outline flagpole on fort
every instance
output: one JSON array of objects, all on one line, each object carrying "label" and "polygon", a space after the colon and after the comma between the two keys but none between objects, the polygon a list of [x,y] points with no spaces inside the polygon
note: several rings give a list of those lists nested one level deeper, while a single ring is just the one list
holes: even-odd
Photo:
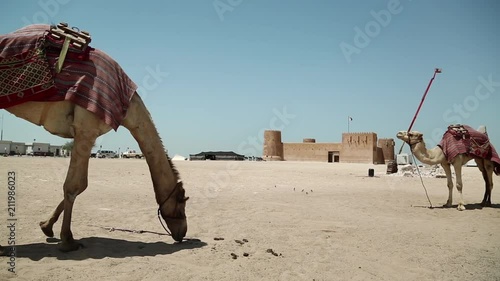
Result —
[{"label": "flagpole on fort", "polygon": [[352,121],[352,119],[349,115],[347,119],[348,130],[347,130],[349,134],[350,130],[350,121]]}]

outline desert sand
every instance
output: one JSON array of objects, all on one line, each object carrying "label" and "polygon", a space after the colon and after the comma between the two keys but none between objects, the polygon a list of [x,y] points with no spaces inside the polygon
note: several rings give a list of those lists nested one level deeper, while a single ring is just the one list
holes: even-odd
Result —
[{"label": "desert sand", "polygon": [[[72,234],[86,246],[77,252],[63,253],[58,250],[57,239],[47,239],[38,227],[38,222],[47,218],[62,198],[62,186],[69,160],[64,158],[1,157],[0,162],[0,219],[2,223],[0,241],[1,246],[7,245],[7,171],[16,171],[16,243],[15,274],[9,272],[9,257],[0,257],[0,280],[500,280],[500,177],[495,177],[495,188],[492,193],[493,207],[481,208],[484,186],[480,172],[474,167],[464,168],[464,196],[467,210],[462,212],[452,208],[430,208],[419,177],[385,176],[386,165],[296,162],[258,162],[180,161],[175,163],[185,184],[187,195],[191,197],[187,204],[188,228],[187,241],[179,244],[166,235],[156,216],[157,207],[146,162],[138,159],[90,159],[89,188],[77,198],[73,214]],[[447,198],[446,178],[423,178],[433,206],[443,206]],[[55,226],[56,237],[60,236],[60,219]],[[375,168],[375,177],[367,177],[369,168]],[[454,189],[454,206],[459,196]]]}]

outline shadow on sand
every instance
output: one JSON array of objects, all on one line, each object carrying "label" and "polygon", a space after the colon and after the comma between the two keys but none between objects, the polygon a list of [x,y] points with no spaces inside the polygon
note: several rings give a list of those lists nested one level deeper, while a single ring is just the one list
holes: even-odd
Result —
[{"label": "shadow on sand", "polygon": [[[471,204],[465,204],[466,211],[467,210],[478,210],[491,208],[496,209],[500,209],[500,204],[491,204],[491,206],[485,207],[481,206],[481,204],[479,203],[473,203]],[[459,206],[456,204],[450,207],[438,206],[434,206],[431,208],[429,206],[417,205],[412,205],[412,207],[423,208],[436,209],[455,209]]]},{"label": "shadow on sand", "polygon": [[498,209],[500,208],[500,204],[491,204],[491,206],[485,207],[481,206],[480,202],[475,204],[465,204],[466,210],[475,210],[486,209],[491,208]]},{"label": "shadow on sand", "polygon": [[[116,258],[120,258],[140,256],[145,256],[168,255],[183,250],[201,248],[208,244],[196,239],[189,240],[179,243],[168,244],[163,242],[140,242],[109,238],[97,237],[81,238],[78,242],[82,243],[85,246],[77,251],[66,253],[59,251],[58,239],[51,238],[47,239],[48,243],[35,243],[15,246],[16,258],[27,258],[36,261],[46,257],[54,257],[60,260],[74,260],[97,259],[102,259],[107,257]],[[7,247],[5,247],[7,251],[11,250]]]}]

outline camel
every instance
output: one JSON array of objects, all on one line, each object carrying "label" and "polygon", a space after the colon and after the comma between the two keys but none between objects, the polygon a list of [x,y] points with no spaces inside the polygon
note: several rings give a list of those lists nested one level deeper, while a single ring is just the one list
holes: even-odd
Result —
[{"label": "camel", "polygon": [[443,168],[445,172],[447,180],[447,184],[449,191],[448,201],[442,206],[448,208],[452,206],[453,180],[452,181],[451,165],[453,165],[456,176],[456,187],[460,196],[460,200],[457,207],[457,210],[462,211],[466,209],[464,203],[462,191],[462,166],[466,164],[470,160],[474,159],[483,176],[485,183],[485,193],[481,205],[483,206],[491,206],[491,192],[493,188],[493,171],[497,174],[498,169],[497,164],[490,160],[463,153],[458,154],[449,162],[441,147],[437,146],[431,149],[427,149],[423,138],[423,134],[417,131],[412,131],[408,133],[407,131],[401,131],[397,133],[397,138],[402,140],[410,145],[412,152],[418,160],[425,164],[433,165],[440,164]]},{"label": "camel", "polygon": [[[64,212],[60,236],[61,240],[60,250],[65,252],[77,250],[81,245],[74,240],[71,230],[71,221],[73,205],[77,196],[87,188],[88,176],[89,155],[96,139],[100,136],[110,131],[111,127],[90,112],[68,101],[60,102],[28,102],[5,109],[18,117],[43,127],[52,134],[67,138],[72,138],[74,142],[68,172],[63,186],[64,198],[59,204],[47,220],[40,222],[40,226],[44,234],[49,237],[55,236],[52,229],[62,212]],[[160,208],[161,214],[171,232],[173,239],[181,242],[187,233],[187,222],[185,214],[185,205],[187,198],[178,172],[166,154],[161,140],[148,111],[139,95],[135,92],[122,125],[127,128],[138,143],[146,159],[150,171],[157,202]],[[46,116],[42,120],[42,112],[46,112]]]},{"label": "camel", "polygon": [[[64,212],[60,234],[61,242],[59,247],[61,251],[66,252],[78,250],[82,245],[74,239],[71,229],[72,210],[77,196],[87,188],[88,182],[88,169],[91,150],[97,138],[109,132],[113,128],[101,118],[84,108],[68,100],[60,101],[29,101],[5,108],[9,112],[36,125],[41,126],[50,133],[65,138],[73,139],[74,143],[71,153],[69,167],[63,186],[64,196],[47,220],[40,222],[41,229],[46,236],[54,237],[53,227],[60,215]],[[121,125],[128,129],[138,144],[143,153],[150,171],[156,200],[161,215],[165,221],[173,239],[179,242],[185,237],[187,230],[187,221],[185,213],[186,201],[190,198],[185,196],[185,191],[178,172],[166,154],[164,147],[149,112],[141,98],[135,90],[129,88],[131,96],[125,116],[121,121]],[[126,78],[119,76],[120,82]],[[66,75],[63,70],[60,75]],[[44,30],[44,25],[40,30]]]}]

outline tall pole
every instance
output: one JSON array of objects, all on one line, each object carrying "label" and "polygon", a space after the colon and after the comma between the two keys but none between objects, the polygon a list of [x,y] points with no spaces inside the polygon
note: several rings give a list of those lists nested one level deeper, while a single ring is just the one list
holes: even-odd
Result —
[{"label": "tall pole", "polygon": [[[419,105],[415,114],[407,131],[409,133],[411,130],[413,125],[425,99],[428,92],[434,79],[436,76],[436,74],[440,73],[443,71],[439,68],[435,68],[434,74],[432,78],[430,80],[428,85],[426,89]],[[401,154],[404,144],[404,141],[398,153],[399,154]]]}]

